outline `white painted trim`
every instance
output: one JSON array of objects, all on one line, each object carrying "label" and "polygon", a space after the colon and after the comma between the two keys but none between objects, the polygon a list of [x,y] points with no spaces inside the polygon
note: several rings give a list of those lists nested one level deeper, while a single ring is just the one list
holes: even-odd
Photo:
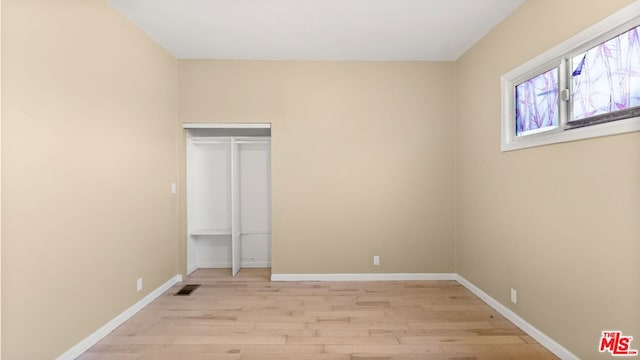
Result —
[{"label": "white painted trim", "polygon": [[272,124],[268,123],[183,123],[182,126],[185,129],[270,129]]},{"label": "white painted trim", "polygon": [[537,134],[540,136],[519,138],[516,140],[505,140],[508,135],[505,135],[507,130],[503,130],[503,142],[501,148],[503,152],[539,146],[579,140],[606,136],[640,131],[640,117],[614,121],[600,124],[587,126],[574,129],[570,129],[553,132]]},{"label": "white painted trim", "polygon": [[469,281],[460,275],[456,274],[456,281],[469,290],[494,309],[550,351],[563,360],[579,360],[579,358],[567,349],[539,330],[511,310],[493,298]]},{"label": "white painted trim", "polygon": [[577,356],[529,323],[504,305],[493,298],[459,274],[455,273],[378,273],[374,274],[362,273],[356,274],[271,274],[271,281],[390,281],[425,280],[429,281],[440,280],[452,280],[456,281],[473,293],[495,310],[517,326],[547,349],[563,360],[580,360]]},{"label": "white painted trim", "polygon": [[[563,360],[580,360],[577,356],[529,323],[504,305],[493,298],[459,274],[453,273],[377,273],[373,274],[363,273],[353,274],[271,274],[271,281],[409,281],[413,280],[420,281],[435,281],[452,280],[456,281],[466,288],[550,351]],[[78,357],[143,308],[157,298],[174,285],[183,281],[182,275],[178,274],[173,277],[132,306],[55,359],[58,360],[72,360]]]},{"label": "white painted trim", "polygon": [[132,306],[87,337],[82,340],[57,358],[57,360],[73,360],[79,356],[101,340],[115,329],[142,309],[147,305],[157,298],[174,285],[182,281],[182,275],[178,274],[173,277]]},{"label": "white painted trim", "polygon": [[396,281],[427,280],[456,280],[456,274],[452,273],[349,273],[345,274],[271,274],[271,281]]}]

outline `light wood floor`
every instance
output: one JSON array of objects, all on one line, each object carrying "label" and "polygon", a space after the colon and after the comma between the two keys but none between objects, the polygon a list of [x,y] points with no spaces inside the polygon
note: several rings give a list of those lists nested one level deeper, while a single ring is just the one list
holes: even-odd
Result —
[{"label": "light wood floor", "polygon": [[[81,356],[80,360],[163,360],[168,359],[191,360],[217,359],[268,360],[388,360],[447,359],[451,360],[518,359],[555,359],[557,358],[455,281],[351,282],[269,282],[269,269],[243,269],[236,278],[230,278],[230,270],[207,269],[195,271],[183,284],[177,285],[137,314]],[[203,284],[189,297],[172,296],[182,285],[190,283]]]}]

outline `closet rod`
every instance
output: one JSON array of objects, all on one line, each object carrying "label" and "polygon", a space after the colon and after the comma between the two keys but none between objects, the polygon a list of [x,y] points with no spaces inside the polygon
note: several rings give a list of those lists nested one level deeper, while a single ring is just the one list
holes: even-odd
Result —
[{"label": "closet rod", "polygon": [[227,141],[223,140],[191,140],[189,141],[193,144],[230,144],[230,141],[226,140]]}]

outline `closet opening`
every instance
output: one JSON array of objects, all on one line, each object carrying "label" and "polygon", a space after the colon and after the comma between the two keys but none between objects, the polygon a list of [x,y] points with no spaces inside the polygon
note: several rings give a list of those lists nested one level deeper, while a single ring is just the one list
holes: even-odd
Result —
[{"label": "closet opening", "polygon": [[187,274],[201,268],[230,268],[234,277],[241,268],[271,268],[271,185],[270,154],[271,124],[200,124],[182,124],[186,130],[187,240]]}]

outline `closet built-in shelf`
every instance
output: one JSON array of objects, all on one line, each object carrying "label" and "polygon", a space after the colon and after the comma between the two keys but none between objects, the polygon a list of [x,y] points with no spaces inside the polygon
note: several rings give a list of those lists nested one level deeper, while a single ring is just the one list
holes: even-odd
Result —
[{"label": "closet built-in shelf", "polygon": [[240,234],[243,235],[271,235],[271,230],[242,230]]},{"label": "closet built-in shelf", "polygon": [[[232,235],[231,229],[197,229],[190,232],[189,234],[193,236],[198,236],[227,235]],[[236,235],[270,235],[272,231],[268,230],[248,230],[246,231],[242,231],[237,233]]]},{"label": "closet built-in shelf", "polygon": [[190,235],[195,236],[219,235],[231,235],[232,233],[230,229],[208,229],[204,228],[206,229],[196,229],[190,232]]}]

